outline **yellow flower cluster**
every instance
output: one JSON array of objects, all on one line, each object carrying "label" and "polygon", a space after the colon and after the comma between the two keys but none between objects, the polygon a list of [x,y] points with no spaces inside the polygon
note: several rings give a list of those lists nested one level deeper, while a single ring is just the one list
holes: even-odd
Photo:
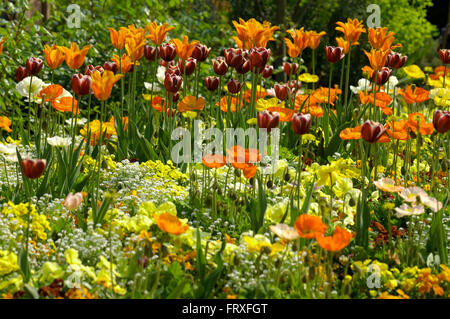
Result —
[{"label": "yellow flower cluster", "polygon": [[19,269],[17,261],[17,256],[14,252],[4,251],[0,250],[0,276],[3,276],[15,271]]},{"label": "yellow flower cluster", "polygon": [[174,166],[172,161],[168,160],[166,165],[159,160],[155,161],[148,161],[140,164],[140,167],[144,167],[148,168],[151,172],[155,173],[158,177],[162,178],[166,178],[168,177],[175,180],[181,180],[185,181],[189,179],[187,175],[182,173]]}]

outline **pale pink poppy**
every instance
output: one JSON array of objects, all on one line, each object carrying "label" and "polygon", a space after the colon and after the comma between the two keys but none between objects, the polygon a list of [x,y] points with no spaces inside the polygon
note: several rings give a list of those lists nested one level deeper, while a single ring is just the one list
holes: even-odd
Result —
[{"label": "pale pink poppy", "polygon": [[285,224],[276,224],[278,225],[274,225],[270,226],[270,230],[281,238],[287,240],[294,240],[298,238],[299,238],[299,236],[297,232],[294,228],[289,226]]},{"label": "pale pink poppy", "polygon": [[80,192],[73,194],[70,192],[64,201],[64,206],[68,209],[72,211],[78,208],[81,204],[83,200],[83,196]]}]

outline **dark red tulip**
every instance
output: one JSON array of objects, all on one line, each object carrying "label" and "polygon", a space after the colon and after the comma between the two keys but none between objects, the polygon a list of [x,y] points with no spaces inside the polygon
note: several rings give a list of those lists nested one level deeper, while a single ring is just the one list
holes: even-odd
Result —
[{"label": "dark red tulip", "polygon": [[251,69],[255,71],[255,70],[259,69],[260,70],[264,68],[270,56],[271,51],[268,49],[261,47],[257,48],[254,48],[249,51],[250,55]]},{"label": "dark red tulip", "polygon": [[228,65],[229,66],[235,68],[239,66],[244,62],[244,58],[242,54],[242,50],[240,49],[229,48],[224,51],[224,55],[226,62]]},{"label": "dark red tulip", "polygon": [[249,59],[244,59],[242,64],[236,67],[235,70],[240,74],[245,74],[250,71],[251,65],[251,63]]},{"label": "dark red tulip", "polygon": [[291,91],[294,90],[299,90],[297,89],[301,88],[301,81],[297,80],[291,80],[288,84],[291,89]]},{"label": "dark red tulip", "polygon": [[159,54],[160,58],[167,62],[171,61],[175,58],[176,54],[176,49],[173,45],[166,43],[165,43],[161,45],[159,49]]},{"label": "dark red tulip", "polygon": [[305,134],[309,132],[312,120],[312,118],[310,114],[309,114],[298,113],[293,115],[292,120],[292,128],[295,134],[300,135],[301,135]]},{"label": "dark red tulip", "polygon": [[100,72],[101,75],[104,71],[104,68],[103,67],[99,65],[94,67],[93,65],[88,65],[85,72],[85,75],[89,75],[90,76],[92,72],[96,71]]},{"label": "dark red tulip", "polygon": [[267,129],[267,131],[269,134],[271,130],[279,125],[280,117],[278,112],[270,112],[266,110],[257,113],[257,119],[258,127]]},{"label": "dark red tulip", "polygon": [[171,74],[167,73],[165,77],[164,85],[167,91],[172,93],[176,93],[181,87],[183,80],[181,76],[175,74]]},{"label": "dark red tulip", "polygon": [[407,60],[407,56],[401,54],[393,51],[391,51],[387,56],[386,62],[386,66],[393,68],[398,69],[404,66]]},{"label": "dark red tulip", "polygon": [[207,89],[212,92],[213,91],[217,90],[219,83],[219,79],[216,77],[214,76],[204,77],[204,82]]},{"label": "dark red tulip", "polygon": [[172,61],[167,62],[163,60],[160,60],[159,65],[160,63],[160,66],[168,67],[166,66],[170,65],[168,66],[175,65],[175,63],[176,62]]},{"label": "dark red tulip", "polygon": [[382,70],[377,71],[376,77],[376,81],[378,85],[382,85],[386,83],[389,79],[392,73],[392,69],[391,69],[387,67],[384,67],[380,69]]},{"label": "dark red tulip", "polygon": [[115,75],[119,70],[119,66],[114,62],[108,61],[104,63],[103,69],[106,70],[113,72]]},{"label": "dark red tulip", "polygon": [[274,87],[275,93],[277,98],[282,101],[288,98],[291,92],[290,89],[287,84],[281,84],[283,85],[277,84],[275,84]]},{"label": "dark red tulip", "polygon": [[443,64],[450,64],[450,49],[441,49],[439,50],[440,58]]},{"label": "dark red tulip", "polygon": [[173,102],[177,102],[179,100],[180,96],[180,92],[175,92],[177,93],[173,93],[172,96],[172,100]]},{"label": "dark red tulip", "polygon": [[43,173],[46,167],[46,160],[42,159],[22,159],[21,161],[22,171],[24,176],[30,179],[35,179],[40,177]]},{"label": "dark red tulip", "polygon": [[32,58],[28,58],[26,62],[26,68],[29,75],[36,75],[39,73],[43,66],[43,60],[39,58],[30,57]]},{"label": "dark red tulip", "polygon": [[266,66],[261,73],[263,78],[267,79],[267,78],[271,77],[274,69],[275,68],[271,65],[266,65]]},{"label": "dark red tulip", "polygon": [[339,47],[330,46],[326,46],[325,48],[325,52],[326,58],[328,62],[333,64],[342,60],[345,55],[343,52],[343,48]]},{"label": "dark red tulip", "polygon": [[25,67],[21,66],[20,65],[17,69],[16,74],[16,78],[17,82],[23,81],[22,80],[30,75]]},{"label": "dark red tulip", "polygon": [[167,68],[166,73],[171,74],[173,74],[181,76],[181,71],[178,65],[179,64],[173,64],[169,63]]},{"label": "dark red tulip", "polygon": [[362,124],[361,131],[362,138],[367,142],[370,143],[376,143],[385,132],[386,131],[385,127],[382,124],[368,120]]},{"label": "dark red tulip", "polygon": [[295,75],[297,72],[299,68],[299,65],[296,63],[292,63],[284,62],[283,65],[283,69],[285,73],[289,76],[290,75]]},{"label": "dark red tulip", "polygon": [[150,46],[151,45],[146,45],[144,48],[144,56],[146,60],[151,61],[155,61],[158,54],[156,47]]},{"label": "dark red tulip", "polygon": [[[195,70],[197,62],[196,59],[191,57],[185,61],[181,59],[178,60],[178,67],[183,75],[191,75]],[[184,72],[183,70],[184,67]]]},{"label": "dark red tulip", "polygon": [[233,94],[237,94],[241,89],[243,85],[240,81],[232,79],[230,79],[227,84],[228,91]]},{"label": "dark red tulip", "polygon": [[228,66],[226,62],[224,57],[218,57],[218,58],[213,60],[212,63],[214,72],[218,75],[221,76],[225,75],[228,70]]},{"label": "dark red tulip", "polygon": [[202,62],[206,61],[207,57],[208,57],[211,50],[211,48],[209,48],[205,45],[197,43],[194,47],[193,53],[192,53],[191,57],[195,59],[200,62]]},{"label": "dark red tulip", "polygon": [[450,130],[450,112],[448,111],[438,110],[434,112],[433,117],[433,124],[436,131],[442,134],[444,134]]},{"label": "dark red tulip", "polygon": [[92,80],[90,75],[75,74],[72,78],[72,83],[71,81],[72,88],[75,94],[82,96],[85,95],[90,94],[93,92],[91,90]]}]

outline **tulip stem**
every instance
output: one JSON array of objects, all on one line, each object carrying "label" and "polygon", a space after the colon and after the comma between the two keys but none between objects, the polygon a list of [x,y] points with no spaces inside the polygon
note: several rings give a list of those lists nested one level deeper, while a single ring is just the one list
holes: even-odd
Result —
[{"label": "tulip stem", "polygon": [[345,97],[344,104],[345,114],[347,111],[348,91],[349,83],[350,64],[351,52],[351,50],[352,48],[350,44],[349,47],[347,62],[346,76],[345,93]]},{"label": "tulip stem", "polygon": [[297,171],[298,171],[297,190],[297,204],[299,211],[300,209],[300,188],[301,178],[302,160],[302,135],[300,135],[299,144],[299,153]]}]

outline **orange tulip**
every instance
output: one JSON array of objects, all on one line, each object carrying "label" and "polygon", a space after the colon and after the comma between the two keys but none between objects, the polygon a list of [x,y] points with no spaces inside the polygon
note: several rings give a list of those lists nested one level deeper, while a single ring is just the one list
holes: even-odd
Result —
[{"label": "orange tulip", "polygon": [[64,53],[58,46],[54,45],[51,47],[47,45],[46,44],[43,51],[46,57],[46,61],[47,63],[50,68],[55,69],[59,67],[63,62],[65,60]]},{"label": "orange tulip", "polygon": [[71,43],[71,47],[70,48],[64,47],[58,47],[64,52],[65,56],[65,60],[68,67],[72,69],[76,69],[80,68],[83,64],[86,56],[89,50],[89,49],[93,46],[89,45],[84,46],[81,51],[76,43]]},{"label": "orange tulip", "polygon": [[12,131],[10,127],[11,126],[11,122],[9,118],[5,116],[0,116],[0,129],[3,129],[7,131],[7,132],[11,132]]},{"label": "orange tulip", "polygon": [[128,34],[128,30],[126,29],[119,29],[117,32],[116,30],[112,28],[108,28],[108,29],[110,32],[110,34],[111,42],[116,49],[120,50],[124,48],[125,44],[125,38],[126,38]]},{"label": "orange tulip", "polygon": [[279,28],[277,25],[272,27],[270,22],[264,21],[262,24],[253,18],[246,21],[240,18],[239,19],[239,23],[235,21],[232,22],[237,32],[237,37],[235,36],[232,37],[236,43],[239,48],[248,50],[255,47],[266,47],[268,41],[274,40],[273,35],[274,31],[278,30]]},{"label": "orange tulip", "polygon": [[336,27],[336,30],[341,32],[344,34],[344,38],[348,41],[349,41],[351,45],[358,45],[359,43],[358,41],[361,34],[361,33],[365,33],[366,31],[363,26],[363,22],[357,19],[351,20],[349,17],[346,23],[342,22],[337,22],[338,27]]},{"label": "orange tulip", "polygon": [[346,54],[349,52],[350,46],[350,42],[341,37],[337,37],[336,39],[337,45],[343,49],[343,53]]},{"label": "orange tulip", "polygon": [[350,242],[351,238],[353,237],[351,233],[337,225],[332,236],[323,236],[323,233],[316,236],[316,239],[320,247],[326,250],[331,251],[339,251],[346,247]]},{"label": "orange tulip", "polygon": [[0,42],[0,54],[2,54],[3,49],[3,45],[6,39],[6,37],[3,37],[1,41]]},{"label": "orange tulip", "polygon": [[178,103],[177,107],[178,111],[182,113],[188,111],[200,110],[199,111],[203,110],[205,103],[205,99],[201,97],[197,98],[194,96],[186,96]]},{"label": "orange tulip", "polygon": [[404,91],[400,91],[399,94],[403,95],[403,96],[407,104],[418,103],[423,102],[429,99],[428,94],[429,96],[429,91],[419,87],[415,87],[413,88],[410,84]]},{"label": "orange tulip", "polygon": [[184,233],[189,229],[189,225],[183,225],[179,218],[176,216],[169,213],[163,213],[155,216],[154,219],[159,228],[165,232],[175,235],[180,235]]},{"label": "orange tulip", "polygon": [[166,37],[168,32],[176,28],[172,26],[170,26],[166,23],[159,25],[158,26],[156,22],[149,22],[149,23],[146,27],[146,28],[149,32],[151,34],[146,37],[151,39],[150,40],[157,46],[158,46],[164,41]]},{"label": "orange tulip", "polygon": [[270,107],[266,109],[266,110],[273,113],[275,112],[279,114],[279,120],[282,122],[290,122],[292,119],[294,112],[292,109],[280,107]]},{"label": "orange tulip", "polygon": [[356,140],[361,139],[361,125],[360,125],[353,128],[347,128],[341,131],[339,137],[343,140]]},{"label": "orange tulip", "polygon": [[105,70],[101,75],[99,71],[95,71],[91,74],[92,82],[92,89],[96,98],[100,100],[104,100],[108,99],[111,94],[113,85],[119,80],[123,77],[123,74],[119,74],[115,75],[112,71]]},{"label": "orange tulip", "polygon": [[72,110],[74,114],[78,114],[80,113],[77,107],[77,100],[72,98],[72,97],[67,96],[61,98],[52,100],[52,107],[57,110],[61,112],[72,112]]},{"label": "orange tulip", "polygon": [[294,223],[294,227],[297,231],[300,237],[310,239],[315,238],[317,235],[325,233],[327,229],[327,225],[323,223],[322,219],[319,217],[306,214],[301,214]]},{"label": "orange tulip", "polygon": [[202,158],[202,162],[206,167],[211,168],[219,168],[225,165],[226,165],[226,158],[224,155],[220,154],[208,154],[210,155],[206,155]]},{"label": "orange tulip", "polygon": [[182,41],[178,39],[172,39],[171,42],[175,45],[177,54],[179,58],[183,59],[181,60],[186,60],[191,57],[193,51],[195,47],[195,43],[196,44],[200,42],[196,40],[193,40],[190,44],[188,36],[184,36]]},{"label": "orange tulip", "polygon": [[369,43],[371,44],[372,48],[384,51],[390,51],[394,49],[402,46],[401,44],[397,44],[393,46],[392,45],[393,42],[395,38],[394,37],[395,32],[387,32],[387,28],[383,28],[370,28],[368,29],[369,33],[368,32]]},{"label": "orange tulip", "polygon": [[308,39],[308,47],[309,47],[314,50],[317,49],[320,43],[321,39],[327,33],[324,31],[318,33],[315,31],[306,31],[306,32]]},{"label": "orange tulip", "polygon": [[365,49],[364,52],[368,58],[371,66],[373,70],[377,71],[384,67],[386,63],[387,57],[390,51],[386,51],[378,50],[372,48],[369,54]]},{"label": "orange tulip", "polygon": [[[133,63],[130,58],[129,56],[124,53],[120,59],[118,55],[113,55],[113,57],[111,60],[116,63],[119,68],[121,68],[120,72],[124,74],[129,72],[131,71],[133,67]],[[135,62],[137,66],[138,64],[139,66],[139,62]]]},{"label": "orange tulip", "polygon": [[136,32],[138,33],[134,34],[129,33],[125,40],[125,48],[129,57],[133,62],[137,61],[142,58],[143,54],[144,54],[145,40],[145,34],[141,32]]},{"label": "orange tulip", "polygon": [[288,38],[284,38],[286,45],[288,48],[288,55],[293,58],[295,58],[299,56],[306,47],[308,47],[309,43],[309,37],[306,30],[305,32],[303,26],[301,29],[293,30],[295,31],[289,30],[286,31],[292,36],[293,42],[289,39]]}]

